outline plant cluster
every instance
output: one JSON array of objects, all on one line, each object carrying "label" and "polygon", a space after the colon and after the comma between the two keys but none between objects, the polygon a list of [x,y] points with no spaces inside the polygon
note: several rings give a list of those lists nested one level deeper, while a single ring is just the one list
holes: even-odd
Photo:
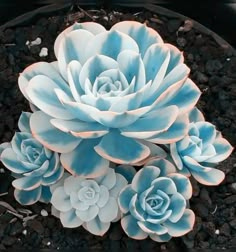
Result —
[{"label": "plant cluster", "polygon": [[216,167],[218,163],[226,159],[232,153],[232,146],[211,123],[206,122],[201,112],[197,109],[196,105],[201,93],[197,86],[188,78],[190,70],[184,62],[183,54],[174,46],[164,42],[157,32],[143,24],[131,21],[126,21],[115,24],[109,31],[96,22],[76,23],[65,30],[57,37],[54,47],[57,62],[38,62],[28,67],[20,74],[18,82],[21,92],[29,102],[32,112],[22,112],[18,125],[21,132],[16,132],[11,142],[0,145],[1,161],[11,172],[15,179],[12,184],[15,189],[14,197],[21,205],[30,205],[39,201],[52,204],[52,214],[58,217],[64,227],[71,228],[82,226],[92,234],[99,235],[106,233],[112,222],[121,220],[122,228],[127,235],[135,239],[144,239],[148,237],[158,242],[167,242],[173,237],[182,236],[192,230],[195,218],[194,212],[190,208],[189,201],[192,196],[191,176],[201,184],[213,186],[222,182],[225,176],[223,172]]}]

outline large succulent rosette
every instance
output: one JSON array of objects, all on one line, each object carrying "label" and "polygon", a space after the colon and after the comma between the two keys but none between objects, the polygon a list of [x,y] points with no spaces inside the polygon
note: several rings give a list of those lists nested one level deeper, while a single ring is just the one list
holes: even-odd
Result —
[{"label": "large succulent rosette", "polygon": [[175,47],[164,42],[156,31],[138,22],[125,21],[116,24],[108,31],[102,26],[96,23],[76,23],[65,30],[56,39],[54,48],[57,61],[52,63],[40,62],[27,67],[19,78],[19,86],[25,97],[40,110],[35,111],[30,120],[30,124],[34,137],[48,148],[61,154],[61,161],[63,165],[70,173],[90,177],[94,177],[104,174],[108,170],[109,161],[121,164],[131,164],[142,163],[150,157],[151,153],[148,143],[168,144],[178,141],[188,132],[188,119],[187,112],[193,108],[200,95],[200,91],[188,77],[189,69],[184,63],[182,53]]},{"label": "large succulent rosette", "polygon": [[121,220],[121,224],[124,230],[129,237],[140,240],[149,237],[155,241],[160,242],[164,242],[169,241],[173,237],[179,237],[191,231],[193,227],[195,219],[194,213],[188,208],[187,204],[192,195],[192,187],[190,181],[186,176],[176,173],[176,169],[172,163],[164,159],[157,159],[151,161],[135,174],[131,183],[122,190],[119,197],[119,206],[124,215]]},{"label": "large succulent rosette", "polygon": [[66,175],[59,183],[51,187],[52,194],[52,198],[51,202],[53,207],[52,209],[55,215],[60,218],[61,222],[64,227],[74,228],[83,225],[84,228],[95,235],[104,235],[109,228],[112,221],[116,221],[120,219],[120,212],[117,201],[118,196],[122,188],[124,188],[127,184],[127,180],[121,174],[115,173],[114,169],[109,168],[106,175],[101,176],[94,179],[88,179],[80,177],[75,177]]},{"label": "large succulent rosette", "polygon": [[223,138],[220,132],[216,130],[216,127],[210,123],[205,121],[204,117],[200,111],[196,107],[190,111],[189,116],[190,121],[188,134],[184,138],[177,142],[170,145],[170,149],[171,155],[179,171],[188,176],[191,175],[200,183],[207,185],[217,185],[222,182],[225,177],[224,172],[218,169],[214,168],[218,163],[226,159],[232,152],[233,148],[227,140]]},{"label": "large succulent rosette", "polygon": [[18,125],[21,132],[16,132],[10,143],[5,143],[0,146],[0,152],[1,154],[0,159],[7,169],[11,171],[13,175],[16,179],[12,183],[15,188],[14,195],[16,199],[20,204],[25,205],[33,204],[39,200],[45,202],[50,202],[51,194],[49,187],[59,181],[64,172],[64,168],[60,164],[58,154],[53,152],[45,147],[32,136],[29,125],[29,121],[32,113],[23,112],[19,120]]}]

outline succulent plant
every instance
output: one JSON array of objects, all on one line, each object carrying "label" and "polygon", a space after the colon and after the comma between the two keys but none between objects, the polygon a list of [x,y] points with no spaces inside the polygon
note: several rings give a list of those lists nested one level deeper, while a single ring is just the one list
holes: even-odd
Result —
[{"label": "succulent plant", "polygon": [[122,189],[118,200],[121,211],[124,215],[121,220],[122,227],[127,235],[132,238],[140,240],[149,237],[155,241],[160,242],[166,242],[170,240],[172,236],[175,237],[181,236],[192,230],[195,219],[193,211],[187,208],[187,204],[192,195],[192,187],[188,178],[182,174],[176,173],[176,169],[172,163],[164,159],[157,159],[149,162],[140,170],[135,175],[131,183]]},{"label": "succulent plant", "polygon": [[[211,123],[206,122],[201,112],[195,107],[200,95],[200,90],[188,77],[190,70],[185,64],[182,52],[172,45],[165,43],[157,32],[143,24],[132,21],[124,21],[116,24],[109,30],[95,22],[76,23],[59,34],[54,45],[54,49],[57,61],[49,63],[39,62],[27,67],[20,75],[18,81],[20,89],[29,102],[32,113],[23,112],[18,123],[21,132],[16,132],[11,142],[0,144],[0,160],[12,173],[15,178],[13,182],[15,199],[24,206],[40,201],[52,203],[52,214],[59,218],[64,227],[71,228],[82,226],[92,234],[103,236],[108,230],[111,223],[121,219],[122,228],[129,237],[140,240],[149,237],[156,242],[167,242],[173,237],[182,236],[191,231],[196,217],[188,204],[192,194],[192,188],[189,178],[191,174],[200,183],[208,185],[218,185],[224,178],[224,172],[214,167],[229,156],[233,149],[231,145]],[[137,166],[142,166],[137,172]]]},{"label": "succulent plant", "polygon": [[61,222],[64,227],[74,228],[83,225],[83,227],[93,234],[102,236],[109,229],[111,221],[118,221],[120,214],[117,201],[118,196],[122,188],[127,185],[127,180],[122,175],[115,173],[114,169],[110,168],[107,171],[106,175],[92,179],[87,179],[82,177],[66,176],[65,179],[51,187],[52,195],[51,204],[52,202],[54,212],[58,212],[58,217],[60,218]]},{"label": "succulent plant", "polygon": [[14,195],[18,202],[23,205],[29,205],[39,201],[49,202],[51,197],[49,186],[57,182],[62,176],[64,172],[64,168],[60,164],[58,154],[53,152],[45,147],[35,139],[32,136],[29,126],[29,121],[32,113],[23,112],[19,120],[18,125],[21,132],[16,132],[10,143],[5,143],[1,145],[1,154],[0,159],[7,169],[11,171],[16,179],[12,183],[15,188]]},{"label": "succulent plant", "polygon": [[57,61],[52,63],[40,62],[32,65],[25,69],[19,78],[19,86],[22,92],[29,101],[40,110],[32,115],[30,122],[34,137],[40,142],[52,150],[61,153],[61,163],[70,173],[93,178],[105,174],[109,166],[109,161],[120,164],[134,164],[142,162],[151,156],[151,151],[147,143],[169,144],[181,139],[186,134],[188,127],[188,119],[187,112],[194,107],[200,95],[199,89],[188,77],[189,69],[184,63],[183,55],[177,48],[164,42],[158,33],[144,24],[130,21],[126,21],[115,24],[108,32],[103,26],[93,22],[76,23],[65,30],[57,37],[54,47]]},{"label": "succulent plant", "polygon": [[224,172],[218,169],[214,168],[215,165],[224,160],[231,154],[233,148],[227,140],[223,138],[220,132],[216,130],[215,126],[210,123],[205,121],[204,117],[200,111],[195,107],[189,114],[190,121],[188,134],[184,138],[179,141],[175,143],[170,144],[170,149],[171,155],[175,163],[177,168],[183,173],[187,175],[191,175],[200,183],[207,185],[216,185],[222,182],[225,176]]}]

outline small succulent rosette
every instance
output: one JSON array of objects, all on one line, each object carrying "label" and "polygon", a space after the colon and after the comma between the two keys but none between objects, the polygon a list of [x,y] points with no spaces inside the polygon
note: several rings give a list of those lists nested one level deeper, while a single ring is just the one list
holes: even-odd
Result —
[{"label": "small succulent rosette", "polygon": [[176,173],[176,169],[172,163],[164,159],[157,159],[149,162],[140,170],[135,175],[131,183],[122,189],[118,201],[121,210],[124,215],[121,220],[121,224],[123,229],[128,236],[134,239],[140,240],[149,237],[155,241],[160,242],[167,242],[173,237],[177,237],[182,236],[192,230],[195,219],[193,211],[187,208],[188,201],[192,195],[192,187],[188,178],[182,174]]},{"label": "small succulent rosette", "polygon": [[50,202],[51,194],[49,186],[57,182],[62,176],[64,172],[64,168],[60,164],[58,154],[51,151],[36,140],[33,136],[30,129],[29,122],[32,113],[22,112],[18,124],[19,128],[22,132],[16,132],[10,143],[5,143],[1,145],[1,154],[0,159],[7,169],[11,171],[13,175],[16,179],[12,183],[15,188],[14,195],[18,202],[23,205],[29,205],[33,204],[39,200],[45,202]]},{"label": "small succulent rosette", "polygon": [[121,174],[115,173],[114,169],[109,168],[105,175],[92,179],[88,179],[78,176],[76,177],[67,175],[58,183],[51,187],[52,195],[51,201],[52,205],[52,212],[60,219],[63,226],[69,228],[73,228],[81,226],[81,225],[92,234],[101,236],[105,234],[109,228],[112,221],[117,221],[120,217],[120,213],[117,201],[120,192],[127,184],[127,180]]},{"label": "small succulent rosette", "polygon": [[224,172],[218,169],[214,168],[218,163],[226,159],[232,152],[233,148],[227,140],[223,138],[220,132],[216,130],[215,126],[210,123],[205,121],[204,117],[200,111],[196,108],[194,108],[189,115],[190,122],[188,134],[181,140],[175,143],[170,144],[170,150],[172,158],[175,162],[176,166],[180,171],[188,176],[192,175],[199,183],[207,185],[217,185],[222,182],[225,177]]},{"label": "small succulent rosette", "polygon": [[143,163],[151,155],[151,151],[147,143],[169,144],[183,138],[188,129],[188,117],[187,112],[194,107],[200,97],[200,90],[188,77],[190,70],[184,63],[183,55],[177,48],[164,42],[157,32],[144,24],[132,21],[126,21],[115,24],[109,31],[95,22],[76,23],[65,30],[58,36],[55,42],[54,49],[57,61],[51,63],[41,62],[32,65],[25,69],[18,80],[21,91],[31,104],[39,109],[31,116],[31,125],[34,136],[37,140],[52,150],[61,153],[61,163],[71,174],[93,178],[105,174],[109,166],[109,161],[119,164],[130,164]]}]

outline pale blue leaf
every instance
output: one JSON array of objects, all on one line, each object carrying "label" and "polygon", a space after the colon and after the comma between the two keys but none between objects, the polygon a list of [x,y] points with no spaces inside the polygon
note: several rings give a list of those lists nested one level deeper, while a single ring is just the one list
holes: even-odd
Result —
[{"label": "pale blue leaf", "polygon": [[34,137],[47,148],[56,152],[63,153],[69,152],[76,148],[76,147],[80,142],[81,140],[75,137],[70,134],[63,132],[54,127],[50,122],[52,118],[41,111],[38,111],[33,113],[30,120],[30,126]]},{"label": "pale blue leaf", "polygon": [[139,48],[142,57],[143,57],[147,49],[153,44],[158,43],[163,44],[163,41],[159,34],[153,29],[147,26],[138,22],[132,21],[124,21],[116,24],[110,29],[119,31],[128,35],[135,40]]},{"label": "pale blue leaf", "polygon": [[14,196],[17,202],[18,202],[22,205],[31,205],[35,203],[39,200],[41,196],[42,188],[41,186],[38,187],[30,191],[27,191],[15,189],[14,194]]},{"label": "pale blue leaf", "polygon": [[71,174],[93,178],[100,176],[101,176],[106,173],[108,168],[109,162],[105,159],[97,154],[97,152],[95,152],[94,147],[95,146],[99,143],[100,139],[89,139],[87,140],[82,140],[78,146],[72,151],[68,153],[63,153],[61,156],[61,162],[65,169],[71,173]]},{"label": "pale blue leaf", "polygon": [[103,137],[99,144],[95,146],[95,148],[96,152],[104,158],[116,163],[123,164],[135,163],[140,161],[144,159],[151,154],[149,148],[137,141],[131,138],[128,138],[121,135],[118,131],[114,130],[108,134]]},{"label": "pale blue leaf", "polygon": [[131,238],[138,240],[142,240],[146,238],[147,238],[148,234],[145,232],[138,226],[137,221],[132,215],[127,215],[121,219],[121,225],[125,233]]}]

